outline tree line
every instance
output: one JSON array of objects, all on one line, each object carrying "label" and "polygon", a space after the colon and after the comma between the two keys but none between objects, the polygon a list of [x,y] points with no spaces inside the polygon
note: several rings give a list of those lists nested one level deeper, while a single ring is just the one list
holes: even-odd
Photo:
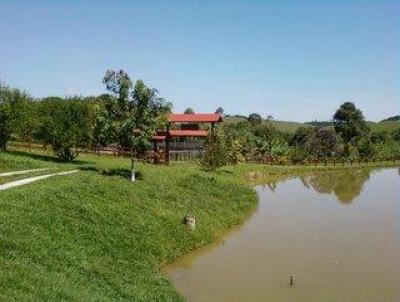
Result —
[{"label": "tree line", "polygon": [[[112,144],[131,150],[136,157],[144,156],[151,147],[152,137],[157,129],[164,129],[167,121],[167,115],[171,112],[172,104],[161,97],[156,89],[150,88],[141,80],[132,81],[128,74],[122,70],[108,70],[102,80],[108,93],[96,96],[84,97],[77,96],[64,98],[52,96],[40,98],[34,98],[24,91],[0,83],[0,150],[6,150],[8,140],[40,143],[44,146],[51,146],[55,154],[63,161],[72,161],[77,155],[77,148],[97,149]],[[257,113],[253,113],[243,120],[232,123],[223,123],[218,125],[214,135],[206,138],[204,151],[201,163],[207,170],[228,164],[235,165],[244,161],[271,162],[288,161],[302,163],[312,160],[336,158],[356,159],[377,158],[398,158],[400,154],[400,128],[392,132],[373,132],[368,126],[361,111],[352,102],[345,102],[334,112],[332,124],[322,125],[315,123],[299,127],[294,134],[277,130],[271,122],[273,117],[264,119]],[[220,107],[215,111],[221,115],[225,111]],[[189,114],[195,111],[189,107],[185,112]]]},{"label": "tree line", "polygon": [[281,162],[306,163],[311,161],[342,160],[355,160],[400,158],[400,127],[390,133],[386,131],[374,132],[369,128],[361,111],[351,102],[344,102],[333,115],[333,120],[332,124],[322,126],[318,124],[310,124],[299,127],[294,134],[277,130],[269,120],[264,120],[258,113],[252,113],[246,118],[238,122],[222,124],[218,129],[214,138],[207,137],[205,155],[201,162],[206,169],[213,169],[228,164],[235,165],[241,162],[266,162],[277,163]]},{"label": "tree line", "polygon": [[171,112],[172,104],[159,96],[157,89],[148,88],[142,80],[132,81],[126,72],[122,71],[107,70],[102,80],[109,93],[97,96],[83,97],[78,96],[61,98],[52,96],[36,99],[24,91],[0,84],[0,150],[6,150],[7,142],[12,139],[29,142],[38,142],[46,146],[51,146],[55,154],[63,161],[72,161],[77,155],[76,148],[98,148],[112,143],[135,150],[135,155],[141,156],[150,148],[152,135],[156,129],[165,127],[167,113]]}]

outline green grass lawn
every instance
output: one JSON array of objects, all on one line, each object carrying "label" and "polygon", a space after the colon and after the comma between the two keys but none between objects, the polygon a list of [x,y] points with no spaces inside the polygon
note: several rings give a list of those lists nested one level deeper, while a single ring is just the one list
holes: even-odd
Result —
[{"label": "green grass lawn", "polygon": [[[276,167],[256,165],[241,165],[234,169],[229,167],[216,172],[203,172],[197,165],[184,163],[173,163],[169,166],[139,165],[139,180],[133,184],[128,177],[130,163],[128,159],[108,156],[80,155],[78,163],[68,164],[59,163],[51,156],[16,152],[0,153],[0,172],[29,168],[48,167],[58,170],[81,169],[79,173],[67,176],[51,178],[24,186],[0,192],[0,301],[184,301],[163,274],[165,264],[194,249],[212,242],[226,230],[240,223],[255,209],[257,202],[256,194],[246,177],[250,171],[262,171],[269,181],[277,181],[288,176],[318,170],[332,169],[332,167]],[[196,230],[190,231],[182,224],[185,213],[196,216]]]},{"label": "green grass lawn", "polygon": [[[86,155],[80,157],[81,163],[67,165],[71,170],[77,166],[83,169],[78,174],[47,179],[21,187],[0,192],[0,291],[0,301],[178,301],[183,300],[161,272],[165,264],[195,248],[212,242],[218,234],[241,221],[256,206],[256,195],[251,188],[240,181],[228,170],[217,173],[202,172],[196,165],[173,164],[169,167],[148,165],[139,165],[140,180],[132,184],[127,177],[130,161],[126,159],[105,156],[99,157]],[[52,166],[58,169],[65,169],[66,165],[50,161],[48,157],[32,156],[18,154],[0,154],[0,171]],[[184,215],[190,213],[196,217],[197,227],[195,231],[189,231],[182,223]]]}]

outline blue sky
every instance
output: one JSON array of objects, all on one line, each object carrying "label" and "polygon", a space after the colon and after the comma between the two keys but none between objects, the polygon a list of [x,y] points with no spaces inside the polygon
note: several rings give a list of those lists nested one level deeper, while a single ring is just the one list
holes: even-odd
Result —
[{"label": "blue sky", "polygon": [[354,101],[369,120],[377,120],[400,113],[400,3],[396,1],[297,1],[27,1],[0,1],[0,80],[9,85],[23,88],[36,97],[48,95],[98,94],[105,92],[101,79],[107,69],[124,69],[134,79],[143,79],[149,86],[157,88],[167,100],[172,101],[177,112],[191,106],[198,112],[212,112],[221,105],[228,114],[248,114],[255,111],[265,116],[270,114],[281,120],[305,121],[330,119],[336,108],[344,101]]}]

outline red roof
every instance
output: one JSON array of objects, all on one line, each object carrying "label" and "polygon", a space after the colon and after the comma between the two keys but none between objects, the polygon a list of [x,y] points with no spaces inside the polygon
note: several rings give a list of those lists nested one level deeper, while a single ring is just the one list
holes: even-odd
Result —
[{"label": "red roof", "polygon": [[216,122],[222,122],[222,116],[219,114],[214,114],[204,113],[198,114],[192,113],[194,114],[170,114],[168,120],[169,118],[169,122],[207,122],[211,123]]}]

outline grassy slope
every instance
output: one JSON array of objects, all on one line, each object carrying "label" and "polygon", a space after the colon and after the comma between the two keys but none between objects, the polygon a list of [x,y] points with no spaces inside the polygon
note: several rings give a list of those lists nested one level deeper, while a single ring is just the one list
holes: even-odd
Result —
[{"label": "grassy slope", "polygon": [[[275,126],[276,129],[280,131],[286,132],[293,133],[301,126],[308,126],[306,125],[298,122],[282,121],[273,120],[270,123]],[[229,118],[225,118],[224,123],[233,123],[243,121],[246,119],[239,117],[227,117]]]},{"label": "grassy slope", "polygon": [[372,131],[378,132],[381,131],[386,131],[390,133],[391,132],[399,128],[400,128],[400,121],[384,121],[386,122],[374,123],[371,126]]},{"label": "grassy slope", "polygon": [[[0,193],[0,262],[0,301],[62,300],[89,301],[99,300],[106,301],[116,300],[137,301],[180,301],[181,297],[160,272],[164,264],[197,247],[212,242],[218,234],[241,221],[256,206],[256,195],[248,186],[241,184],[229,173],[208,173],[200,171],[196,166],[175,164],[169,167],[147,165],[140,167],[142,180],[134,184],[124,177],[129,160],[116,158],[85,156],[86,169],[75,175],[53,178],[18,188],[11,189]],[[57,164],[19,156],[0,154],[0,163],[9,170],[14,167],[37,167]],[[193,232],[187,230],[181,222],[187,212],[196,216],[198,228]]]},{"label": "grassy slope", "polygon": [[[230,168],[214,173],[203,172],[195,165],[173,163],[170,167],[146,165],[140,165],[141,180],[132,184],[125,177],[129,163],[128,159],[84,155],[80,166],[83,170],[75,175],[49,179],[0,193],[0,300],[34,301],[99,301],[181,301],[182,299],[161,272],[164,264],[197,247],[210,243],[228,228],[241,222],[256,206],[256,196],[244,177],[249,171],[262,170],[270,181],[315,170],[333,169],[330,167],[268,167],[257,165],[242,165],[234,170]],[[59,169],[72,168],[76,165],[63,165],[18,154],[0,154],[0,164],[9,170],[14,166],[21,167],[26,165],[33,167],[52,165]],[[196,216],[197,227],[194,232],[189,231],[182,225],[182,219],[187,212]]]}]

